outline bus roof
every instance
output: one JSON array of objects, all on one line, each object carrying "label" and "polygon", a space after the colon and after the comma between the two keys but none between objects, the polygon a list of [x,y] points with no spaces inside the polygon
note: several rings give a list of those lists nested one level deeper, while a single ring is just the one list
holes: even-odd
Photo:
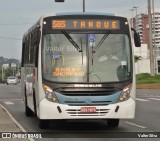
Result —
[{"label": "bus roof", "polygon": [[56,13],[56,16],[61,16],[74,15],[98,15],[111,16],[115,16],[115,14],[111,13],[107,13],[93,12],[70,12],[66,13]]}]

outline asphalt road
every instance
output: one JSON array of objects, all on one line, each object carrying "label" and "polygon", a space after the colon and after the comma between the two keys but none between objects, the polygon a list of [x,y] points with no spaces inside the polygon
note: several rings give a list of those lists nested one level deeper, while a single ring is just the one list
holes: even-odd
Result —
[{"label": "asphalt road", "polygon": [[[115,133],[115,138],[110,139],[108,140],[125,141],[127,141],[134,140],[132,141],[145,140],[156,140],[158,141],[160,139],[155,139],[131,138],[133,139],[126,138],[124,139],[116,138],[117,133],[122,133],[122,135],[126,136],[133,132],[160,132],[160,90],[137,90],[137,97],[136,114],[135,119],[129,120],[121,120],[118,128],[110,128],[106,127],[106,121],[98,121],[92,120],[82,121],[74,121],[70,120],[61,122],[59,121],[55,122],[57,123],[51,122],[51,126],[47,129],[43,130],[38,128],[38,119],[34,117],[26,117],[24,111],[24,102],[22,101],[22,97],[20,91],[20,84],[16,85],[12,85],[0,84],[0,102],[3,106],[7,108],[8,110],[17,121],[23,126],[26,131],[31,132],[39,132],[43,133],[52,132],[51,137],[52,135],[52,139],[46,138],[48,139],[41,139],[42,140],[48,141],[53,140],[53,137],[55,141],[68,140],[77,140],[75,141],[82,140],[82,139],[88,141],[90,140],[95,141],[99,140],[100,141],[104,140],[105,141],[109,139],[104,138],[109,134],[114,135]],[[39,139],[35,139],[38,141]]]}]

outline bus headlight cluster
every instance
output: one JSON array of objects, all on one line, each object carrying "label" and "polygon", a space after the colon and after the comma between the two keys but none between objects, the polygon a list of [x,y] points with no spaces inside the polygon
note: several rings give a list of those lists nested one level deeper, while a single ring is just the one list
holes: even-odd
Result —
[{"label": "bus headlight cluster", "polygon": [[133,86],[129,85],[126,87],[125,87],[121,93],[120,97],[119,98],[118,102],[122,102],[128,100],[130,98],[130,94],[131,88]]},{"label": "bus headlight cluster", "polygon": [[45,94],[45,98],[49,101],[54,102],[58,102],[56,95],[55,95],[53,90],[48,86],[47,85],[43,85],[43,87]]}]

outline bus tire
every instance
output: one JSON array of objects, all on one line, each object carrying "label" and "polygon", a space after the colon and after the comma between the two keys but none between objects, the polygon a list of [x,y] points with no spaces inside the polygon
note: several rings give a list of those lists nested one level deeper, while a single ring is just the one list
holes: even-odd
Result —
[{"label": "bus tire", "polygon": [[49,120],[45,120],[39,119],[39,128],[41,129],[45,129],[49,127]]},{"label": "bus tire", "polygon": [[118,127],[119,123],[119,119],[107,119],[107,126],[110,127]]},{"label": "bus tire", "polygon": [[27,117],[33,117],[34,113],[33,112],[27,105],[26,90],[25,92],[25,113]]},{"label": "bus tire", "polygon": [[37,117],[37,112],[36,103],[36,99],[35,90],[33,90],[33,98],[34,110],[34,117]]}]

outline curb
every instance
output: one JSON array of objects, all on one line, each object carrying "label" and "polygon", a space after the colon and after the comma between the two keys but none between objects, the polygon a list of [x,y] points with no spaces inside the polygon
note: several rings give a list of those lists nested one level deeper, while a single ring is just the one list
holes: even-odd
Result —
[{"label": "curb", "polygon": [[136,89],[155,89],[160,90],[160,84],[143,84],[139,85],[136,85]]}]

